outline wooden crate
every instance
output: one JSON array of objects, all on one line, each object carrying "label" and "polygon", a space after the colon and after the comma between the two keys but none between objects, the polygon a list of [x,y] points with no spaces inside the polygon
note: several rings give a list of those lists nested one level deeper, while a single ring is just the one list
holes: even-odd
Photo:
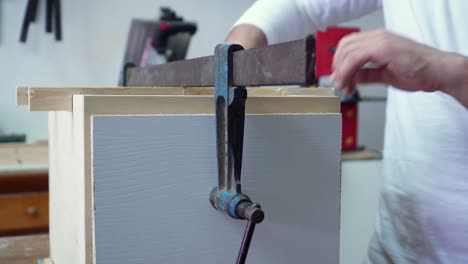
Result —
[{"label": "wooden crate", "polygon": [[[30,111],[49,111],[50,181],[50,227],[51,259],[56,263],[211,263],[234,262],[242,238],[245,221],[231,219],[212,208],[208,201],[209,192],[217,184],[213,88],[84,88],[59,89],[26,87],[18,89],[18,104],[28,104]],[[242,184],[244,192],[263,205],[266,215],[265,221],[257,227],[248,259],[249,263],[300,263],[312,259],[320,263],[339,263],[340,204],[341,118],[338,99],[327,89],[298,88],[250,89],[247,101]]]}]

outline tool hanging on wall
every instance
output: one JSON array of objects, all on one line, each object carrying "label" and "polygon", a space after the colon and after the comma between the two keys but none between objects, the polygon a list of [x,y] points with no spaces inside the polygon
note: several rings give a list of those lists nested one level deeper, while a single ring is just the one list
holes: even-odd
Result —
[{"label": "tool hanging on wall", "polygon": [[159,64],[185,59],[189,44],[192,37],[197,32],[197,26],[195,22],[186,21],[181,17],[177,15],[175,11],[167,7],[161,7],[159,21],[149,20],[133,19],[131,25],[128,36],[123,65],[134,65],[143,66]]},{"label": "tool hanging on wall", "polygon": [[[61,0],[46,0],[46,17],[45,15],[46,24],[45,22],[46,27],[45,29],[46,33],[55,33],[55,38],[58,42],[62,40],[62,33],[61,10]],[[39,6],[39,0],[28,0],[20,34],[20,42],[26,43],[29,27],[31,23],[36,22],[37,15],[37,11]]]}]

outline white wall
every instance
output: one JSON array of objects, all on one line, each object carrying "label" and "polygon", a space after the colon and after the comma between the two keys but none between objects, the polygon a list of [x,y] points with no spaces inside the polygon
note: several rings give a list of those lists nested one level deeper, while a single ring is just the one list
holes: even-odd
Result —
[{"label": "white wall", "polygon": [[368,246],[375,229],[375,221],[378,208],[380,191],[383,181],[381,170],[383,165],[381,160],[350,160],[342,162],[341,193],[341,208],[340,251],[340,264],[361,264],[367,258]]},{"label": "white wall", "polygon": [[[189,1],[185,0],[136,0],[132,1],[120,0],[96,0],[62,1],[63,25],[64,42],[55,42],[53,35],[46,35],[44,31],[44,6],[41,6],[37,23],[30,26],[27,44],[19,44],[18,39],[27,0],[1,1],[0,28],[0,58],[2,62],[0,66],[0,128],[5,132],[27,133],[29,140],[45,139],[47,135],[47,122],[46,113],[28,113],[26,109],[15,105],[15,86],[20,85],[43,86],[114,86],[117,81],[128,29],[131,17],[154,18],[158,16],[158,6],[165,5],[172,7],[187,19],[197,20],[199,29],[192,42],[187,56],[194,57],[212,54],[214,46],[225,38],[232,24],[254,0],[242,0],[230,1],[208,0]],[[359,139],[360,144],[373,148],[381,149],[382,141],[385,103],[365,103],[360,104]],[[363,18],[346,24],[358,26],[366,30],[383,26],[382,12],[377,12]],[[385,90],[381,85],[361,89],[363,95],[385,95]]]}]

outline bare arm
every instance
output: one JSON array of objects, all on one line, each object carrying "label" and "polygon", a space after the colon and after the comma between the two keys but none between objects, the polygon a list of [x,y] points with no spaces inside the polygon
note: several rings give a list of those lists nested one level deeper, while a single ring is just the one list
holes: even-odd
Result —
[{"label": "bare arm", "polygon": [[265,35],[263,31],[257,27],[252,25],[246,24],[242,24],[235,27],[231,32],[227,38],[226,42],[238,44],[242,45],[246,49],[254,48],[258,47],[267,46],[267,40]]},{"label": "bare arm", "polygon": [[229,42],[242,44],[247,48],[258,47],[302,38],[306,35],[314,33],[318,30],[324,29],[330,25],[335,25],[362,16],[371,12],[380,7],[381,0],[257,0],[241,17],[236,23],[227,40]]}]

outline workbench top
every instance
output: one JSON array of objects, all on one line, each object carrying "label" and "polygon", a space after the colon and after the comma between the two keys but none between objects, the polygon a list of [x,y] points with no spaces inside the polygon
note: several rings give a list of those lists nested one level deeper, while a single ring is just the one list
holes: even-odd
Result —
[{"label": "workbench top", "polygon": [[36,235],[23,236],[7,237],[0,237],[0,263],[17,264],[36,264],[38,259],[45,258],[49,256],[49,234],[38,234]]},{"label": "workbench top", "polygon": [[7,143],[3,144],[0,144],[0,174],[9,173],[19,171],[42,171],[47,170],[48,166],[48,148],[47,143],[24,144],[22,143]]}]

